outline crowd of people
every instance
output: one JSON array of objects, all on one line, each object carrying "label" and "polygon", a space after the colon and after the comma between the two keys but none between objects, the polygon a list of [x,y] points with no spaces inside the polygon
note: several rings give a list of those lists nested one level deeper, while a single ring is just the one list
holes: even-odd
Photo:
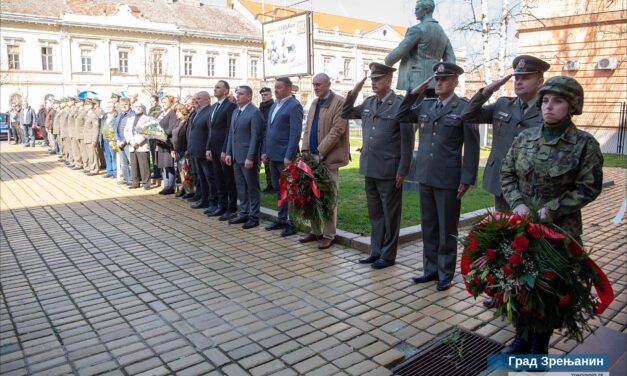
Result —
[{"label": "crowd of people", "polygon": [[[37,114],[27,105],[10,118],[15,141],[33,146],[32,125],[43,118],[49,147],[69,167],[94,176],[104,167],[103,178],[114,178],[131,189],[151,189],[160,178],[164,183],[160,194],[188,200],[192,209],[203,210],[206,215],[248,229],[259,226],[260,202],[260,167],[266,168],[267,190],[276,191],[279,200],[281,172],[296,159],[298,153],[309,153],[315,161],[325,161],[337,190],[340,168],[348,164],[350,156],[348,119],[359,119],[364,133],[358,169],[365,178],[365,189],[371,229],[371,248],[369,256],[358,261],[379,270],[395,264],[400,226],[403,182],[410,169],[416,130],[420,140],[415,161],[416,177],[420,185],[420,210],[423,235],[423,274],[413,279],[415,283],[437,282],[437,291],[449,290],[454,276],[457,256],[456,238],[462,197],[476,181],[479,162],[479,123],[493,124],[493,145],[484,171],[483,187],[494,195],[496,210],[528,215],[533,208],[541,218],[549,218],[578,239],[581,234],[581,208],[596,198],[601,191],[603,158],[595,138],[574,126],[570,117],[583,111],[583,89],[574,78],[560,76],[543,79],[550,65],[537,57],[522,55],[513,59],[513,73],[483,88],[468,101],[454,93],[464,69],[452,63],[442,62],[433,65],[433,75],[402,97],[390,89],[395,68],[375,62],[370,64],[371,95],[360,104],[354,104],[368,77],[358,82],[345,98],[332,90],[330,78],[322,72],[311,79],[315,97],[303,125],[303,107],[292,93],[293,85],[287,76],[275,79],[273,100],[271,88],[261,88],[259,106],[252,103],[253,90],[245,84],[231,90],[228,81],[215,82],[212,95],[202,90],[181,102],[175,94],[151,97],[148,110],[135,92],[125,98],[114,92],[102,110],[99,99],[64,98]],[[522,337],[523,328],[518,328],[515,340],[505,351],[511,353],[546,353],[550,332]],[[317,241],[320,249],[331,247],[336,237],[336,205],[329,222],[298,239],[303,243]],[[287,200],[278,208],[278,218],[265,228],[269,231],[281,229],[281,237],[296,234]],[[138,129],[151,119],[157,121],[167,136],[166,140],[147,139]],[[491,104],[484,103],[513,76],[515,97],[501,97]]]}]

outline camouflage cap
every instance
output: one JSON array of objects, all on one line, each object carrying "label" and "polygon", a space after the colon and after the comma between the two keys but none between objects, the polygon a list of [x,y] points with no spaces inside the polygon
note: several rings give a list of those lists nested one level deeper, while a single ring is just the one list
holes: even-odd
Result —
[{"label": "camouflage cap", "polygon": [[536,57],[529,55],[521,55],[516,57],[513,61],[512,66],[514,70],[513,75],[522,75],[536,73],[544,73],[550,68],[550,64]]},{"label": "camouflage cap", "polygon": [[584,92],[583,88],[578,81],[571,77],[565,76],[556,76],[548,79],[539,90],[539,95],[537,104],[538,108],[541,108],[542,98],[548,92],[557,94],[565,98],[574,111],[573,115],[579,115],[583,112],[584,96]]}]

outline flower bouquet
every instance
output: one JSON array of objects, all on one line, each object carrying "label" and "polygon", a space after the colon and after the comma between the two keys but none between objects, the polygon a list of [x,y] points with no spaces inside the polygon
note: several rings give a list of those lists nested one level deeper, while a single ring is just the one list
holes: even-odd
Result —
[{"label": "flower bouquet", "polygon": [[[555,328],[564,328],[568,337],[582,342],[584,330],[590,330],[588,319],[604,311],[614,298],[612,287],[604,273],[573,238],[557,227],[533,222],[530,217],[495,212],[489,214],[480,222],[472,227],[468,235],[459,240],[464,246],[461,262],[461,271],[468,292],[476,298],[482,292],[494,298],[497,316],[503,316],[527,329],[543,332],[551,331]],[[598,299],[592,295],[591,289],[594,285]]]},{"label": "flower bouquet", "polygon": [[159,122],[152,118],[148,118],[148,120],[144,122],[140,122],[135,126],[135,131],[143,136],[148,139],[152,139],[161,141],[166,142],[168,137],[163,129],[160,125]]},{"label": "flower bouquet", "polygon": [[180,177],[183,184],[187,189],[189,192],[193,187],[194,189],[194,182],[189,163],[186,157],[181,162],[180,173]]},{"label": "flower bouquet", "polygon": [[103,136],[104,140],[108,141],[110,150],[117,153],[119,150],[115,138],[113,124],[110,122],[104,124],[101,131]]},{"label": "flower bouquet", "polygon": [[305,225],[308,220],[313,231],[319,231],[331,217],[336,203],[336,188],[325,162],[316,162],[310,154],[306,153],[297,157],[296,161],[289,164],[281,174],[280,181],[280,198],[278,202],[278,206],[282,205],[286,200],[291,203],[290,211],[294,222],[298,225]]}]

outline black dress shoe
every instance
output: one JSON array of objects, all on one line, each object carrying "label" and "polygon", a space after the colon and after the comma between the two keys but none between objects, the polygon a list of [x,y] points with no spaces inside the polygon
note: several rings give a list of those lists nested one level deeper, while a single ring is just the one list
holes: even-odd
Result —
[{"label": "black dress shoe", "polygon": [[177,193],[176,193],[175,197],[182,197],[186,195],[185,191],[182,189]]},{"label": "black dress shoe", "polygon": [[282,222],[276,221],[265,227],[265,230],[269,231],[283,228],[287,226],[288,225],[284,222]]},{"label": "black dress shoe", "polygon": [[194,195],[187,198],[185,199],[189,202],[196,202],[202,199],[200,198],[202,197]]},{"label": "black dress shoe", "polygon": [[131,185],[130,184],[129,189],[136,189],[140,187],[139,185]]},{"label": "black dress shoe", "polygon": [[242,228],[244,229],[248,229],[256,227],[259,225],[259,221],[249,220],[244,224],[243,224]]},{"label": "black dress shoe", "polygon": [[227,221],[233,218],[234,214],[233,212],[227,211],[225,213],[221,215],[218,219],[220,221]]},{"label": "black dress shoe", "polygon": [[218,208],[213,211],[207,214],[208,216],[213,217],[218,217],[226,213],[226,210],[224,209]]},{"label": "black dress shoe", "polygon": [[229,224],[242,224],[248,222],[248,216],[238,216],[234,218],[233,218],[228,221]]},{"label": "black dress shoe", "polygon": [[482,304],[483,304],[484,307],[489,308],[493,308],[495,305],[494,299],[492,298],[488,298],[484,300]]},{"label": "black dress shoe", "polygon": [[172,194],[176,191],[175,190],[174,188],[165,188],[158,193],[161,195],[167,195]]},{"label": "black dress shoe", "polygon": [[196,193],[185,193],[182,197],[182,198],[187,200],[191,198],[198,197],[194,194]]},{"label": "black dress shoe", "polygon": [[296,234],[298,231],[294,226],[287,224],[280,234],[280,236],[285,237]]},{"label": "black dress shoe", "polygon": [[437,274],[434,274],[430,275],[426,275],[418,276],[413,278],[414,283],[418,284],[432,281],[436,281],[438,279]]},{"label": "black dress shoe", "polygon": [[148,184],[147,184],[143,186],[144,190],[150,190],[154,187],[152,185]]},{"label": "black dress shoe", "polygon": [[391,266],[395,264],[395,261],[391,260],[378,259],[378,260],[373,263],[372,263],[371,267],[374,269],[382,269]]},{"label": "black dress shoe", "polygon": [[194,203],[189,206],[193,209],[209,208],[209,204],[201,201],[198,201]]},{"label": "black dress shoe", "polygon": [[380,258],[373,256],[369,256],[369,257],[361,259],[358,260],[358,263],[363,264],[371,264],[377,261]]},{"label": "black dress shoe", "polygon": [[452,282],[450,281],[438,281],[436,289],[438,290],[436,291],[443,291],[447,290],[452,286]]}]

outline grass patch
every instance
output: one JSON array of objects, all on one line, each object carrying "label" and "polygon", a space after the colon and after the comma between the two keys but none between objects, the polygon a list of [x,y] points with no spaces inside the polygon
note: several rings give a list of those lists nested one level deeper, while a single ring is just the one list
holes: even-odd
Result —
[{"label": "grass patch", "polygon": [[[359,234],[369,235],[370,229],[364,185],[364,177],[359,174],[359,155],[353,155],[351,163],[340,170],[340,186],[337,227],[343,230]],[[493,206],[493,196],[481,188],[483,168],[479,168],[477,185],[468,190],[462,201],[461,213],[464,213]],[[401,227],[407,227],[416,225],[420,223],[420,209],[419,194],[405,189],[403,195],[403,208],[401,216]],[[261,206],[276,210],[276,194],[262,193]],[[265,175],[262,168],[260,181],[265,182]]]},{"label": "grass patch", "polygon": [[603,166],[606,167],[610,167],[627,168],[627,155],[615,154],[604,154],[603,157],[604,157],[604,161]]}]

